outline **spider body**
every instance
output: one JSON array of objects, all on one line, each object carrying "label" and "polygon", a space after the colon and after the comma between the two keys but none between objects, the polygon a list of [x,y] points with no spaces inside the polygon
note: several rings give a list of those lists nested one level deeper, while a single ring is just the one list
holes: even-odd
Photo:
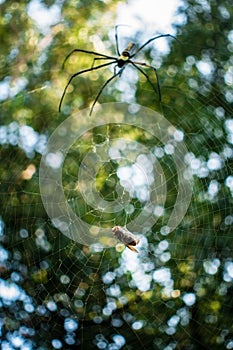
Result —
[{"label": "spider body", "polygon": [[[116,57],[82,49],[75,49],[68,54],[63,63],[63,68],[68,58],[76,52],[80,52],[88,54],[95,56],[91,68],[86,69],[75,73],[71,76],[66,85],[63,92],[59,105],[59,113],[61,110],[62,103],[66,93],[68,87],[71,83],[74,78],[82,74],[108,66],[114,64],[114,72],[113,76],[108,79],[101,88],[96,97],[91,107],[90,112],[91,116],[94,107],[99,97],[104,89],[112,80],[118,76],[120,77],[127,64],[130,64],[142,74],[147,80],[159,98],[159,102],[161,102],[161,95],[159,82],[156,68],[146,63],[133,61],[132,58],[140,51],[151,42],[159,38],[164,37],[171,37],[175,39],[175,37],[169,34],[165,34],[153,37],[147,41],[135,51],[133,51],[135,44],[132,42],[130,42],[123,52],[120,54],[118,43],[118,34],[117,30],[118,26],[116,26],[115,31],[116,49],[118,56]],[[143,68],[149,68],[153,70],[155,74],[157,84],[156,85],[152,82],[150,78]],[[100,60],[106,60],[111,62],[105,63],[95,66],[95,62]]]},{"label": "spider body", "polygon": [[136,45],[133,43],[129,43],[129,45],[127,47],[118,58],[117,61],[117,66],[120,68],[124,67],[125,64],[129,62],[130,58],[131,57],[130,52],[133,48]]}]

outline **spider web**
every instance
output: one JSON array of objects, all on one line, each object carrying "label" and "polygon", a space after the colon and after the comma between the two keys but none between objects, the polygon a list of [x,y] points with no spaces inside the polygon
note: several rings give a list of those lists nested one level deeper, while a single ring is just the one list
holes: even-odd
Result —
[{"label": "spider web", "polygon": [[[151,128],[145,131],[144,127],[124,125],[119,117],[117,122],[95,126],[72,143],[64,159],[54,152],[48,163],[57,169],[62,168],[62,184],[66,202],[57,203],[62,207],[67,206],[84,222],[93,227],[92,238],[97,236],[96,228],[109,230],[109,247],[99,238],[86,245],[61,233],[53,219],[46,214],[41,199],[39,184],[39,162],[53,130],[47,135],[30,127],[25,127],[13,121],[1,129],[1,144],[9,154],[8,163],[3,165],[4,172],[10,166],[13,180],[6,182],[3,174],[3,184],[11,189],[12,203],[6,198],[7,206],[2,215],[11,217],[11,226],[8,220],[1,220],[1,240],[9,249],[1,248],[2,269],[4,277],[2,298],[8,320],[3,331],[3,346],[31,348],[49,348],[118,349],[145,348],[166,349],[184,348],[191,345],[208,349],[204,337],[216,333],[216,343],[227,348],[232,348],[231,319],[224,315],[230,315],[232,300],[231,292],[233,278],[232,245],[232,210],[232,176],[226,176],[232,156],[232,124],[223,120],[233,112],[229,104],[223,102],[217,89],[209,100],[203,99],[203,103],[188,98],[186,104],[180,107],[174,102],[164,107],[163,118],[168,118],[174,110],[177,117],[170,132],[174,143],[164,143],[158,137],[151,135]],[[111,239],[111,228],[116,225],[127,226],[140,214],[148,200],[151,189],[149,167],[155,162],[158,181],[156,188],[162,188],[161,197],[156,197],[159,203],[141,225],[145,230],[132,230],[140,239],[137,255]],[[168,224],[179,190],[178,168],[174,161],[174,146],[184,141],[188,151],[183,160],[187,169],[186,178],[193,187],[191,201],[181,223],[171,232]],[[33,98],[44,94],[48,88],[44,86],[23,92],[24,98]],[[106,201],[113,209],[101,210],[90,197],[94,193],[99,194],[98,201]],[[208,141],[198,138],[199,133],[205,128],[209,137]],[[45,118],[56,119],[57,113],[45,112]],[[90,172],[93,181],[83,188]],[[193,126],[193,118],[199,119],[198,129]],[[22,95],[12,97],[22,105]],[[157,222],[148,225],[149,219],[156,216]],[[178,97],[182,92],[174,87],[174,95]],[[158,127],[158,132],[164,132],[162,122]],[[54,206],[56,198],[54,194],[54,201],[46,203]],[[4,187],[0,192],[5,199]],[[140,183],[135,182],[138,178],[142,178]],[[141,86],[144,93],[149,91]],[[97,158],[87,158],[88,154]],[[93,178],[93,169],[97,171]],[[88,234],[82,232],[82,238]],[[220,100],[224,107],[219,107]],[[227,138],[222,137],[225,131]]]}]

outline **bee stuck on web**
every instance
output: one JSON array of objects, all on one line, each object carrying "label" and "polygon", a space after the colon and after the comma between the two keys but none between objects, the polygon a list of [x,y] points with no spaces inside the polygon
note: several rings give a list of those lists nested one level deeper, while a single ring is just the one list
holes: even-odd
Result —
[{"label": "bee stuck on web", "polygon": [[133,247],[136,246],[139,242],[140,241],[137,237],[124,227],[120,226],[116,226],[112,228],[112,232],[114,236],[118,239],[127,247],[131,250],[137,253],[138,253],[137,249]]}]

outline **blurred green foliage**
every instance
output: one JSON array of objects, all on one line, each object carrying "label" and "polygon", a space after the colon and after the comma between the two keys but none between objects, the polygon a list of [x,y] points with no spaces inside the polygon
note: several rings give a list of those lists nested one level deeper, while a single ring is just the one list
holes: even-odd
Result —
[{"label": "blurred green foliage", "polygon": [[[163,164],[168,180],[168,196],[165,215],[160,219],[147,236],[149,250],[141,258],[141,264],[147,268],[145,275],[152,276],[157,269],[167,268],[172,275],[173,291],[169,296],[165,287],[152,278],[149,290],[143,291],[134,284],[132,273],[123,271],[121,254],[112,248],[98,252],[69,240],[53,227],[41,202],[38,179],[41,154],[48,138],[56,127],[74,111],[87,107],[92,103],[100,86],[109,78],[111,73],[108,69],[83,75],[74,80],[65,98],[62,113],[58,113],[59,99],[69,76],[79,70],[91,66],[93,58],[85,54],[74,55],[62,70],[62,64],[67,54],[77,47],[115,55],[114,43],[109,40],[108,32],[114,28],[116,8],[119,1],[41,1],[48,9],[56,4],[62,13],[56,24],[41,31],[28,13],[31,1],[1,1],[0,32],[1,39],[0,68],[1,114],[0,119],[0,156],[1,250],[0,270],[2,280],[21,289],[21,297],[9,301],[1,292],[1,308],[0,315],[2,350],[16,336],[27,349],[102,349],[231,349],[233,345],[232,310],[233,306],[233,278],[232,189],[227,183],[232,172],[232,129],[226,127],[226,121],[232,118],[233,105],[232,88],[233,63],[233,9],[230,1],[216,0],[206,1],[188,0],[177,10],[185,19],[182,25],[177,25],[177,40],[170,41],[170,51],[158,69],[165,118],[185,134],[185,144],[197,165],[194,181],[193,197],[188,212],[179,227],[165,238],[159,229],[165,224],[176,198],[176,182],[173,166],[167,157]],[[132,127],[110,126],[97,128],[83,139],[69,154],[64,179],[64,188],[73,208],[89,223],[99,222],[98,213],[83,204],[76,195],[76,178],[80,161],[90,147],[113,137],[128,137],[149,145],[154,143],[147,134]],[[113,184],[117,181],[115,165],[108,162],[99,170],[96,186],[105,200],[113,200],[117,195]],[[133,100],[152,109],[160,109],[157,98],[144,78],[138,77]],[[101,95],[99,102],[120,101],[124,94],[117,89],[117,85],[111,84]],[[157,53],[150,44],[144,51],[147,61],[156,62]],[[221,159],[220,169],[207,169],[208,160]],[[195,302],[188,305],[183,298],[195,294]],[[159,250],[159,243],[166,241],[170,244],[166,251]],[[30,146],[26,141],[27,134],[38,141]],[[102,215],[103,221],[114,222],[113,215]],[[71,320],[75,321],[77,328],[64,326]],[[204,74],[200,67],[211,68],[211,74]],[[121,336],[122,346],[114,340],[113,335]],[[119,288],[119,294],[114,294],[114,288]],[[167,261],[164,253],[171,254]]]}]

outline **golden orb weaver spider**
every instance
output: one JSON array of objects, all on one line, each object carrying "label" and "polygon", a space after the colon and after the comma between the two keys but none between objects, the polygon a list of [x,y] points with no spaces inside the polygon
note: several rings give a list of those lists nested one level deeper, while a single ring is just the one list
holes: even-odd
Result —
[{"label": "golden orb weaver spider", "polygon": [[[141,74],[145,76],[147,80],[152,87],[155,92],[159,96],[159,100],[161,103],[161,93],[160,88],[159,81],[156,68],[146,63],[142,62],[133,61],[132,58],[140,51],[146,46],[153,41],[160,38],[165,37],[171,37],[177,40],[173,35],[169,34],[164,34],[153,37],[148,40],[141,46],[137,50],[133,52],[133,48],[135,47],[135,43],[131,42],[128,45],[121,54],[119,50],[118,39],[118,30],[119,24],[115,28],[115,34],[116,50],[119,57],[110,56],[92,51],[81,49],[75,49],[70,52],[66,57],[63,63],[63,68],[66,62],[73,53],[78,52],[86,53],[95,56],[91,68],[85,69],[73,74],[68,81],[64,89],[59,105],[59,113],[61,110],[62,103],[66,93],[67,89],[71,83],[74,78],[84,73],[102,68],[110,65],[115,64],[114,69],[114,73],[104,84],[101,88],[96,97],[91,107],[90,112],[91,116],[93,109],[101,94],[104,89],[112,80],[118,76],[120,77],[124,70],[127,64],[133,65]],[[157,88],[153,83],[146,72],[139,66],[153,69],[155,73],[157,84]],[[96,66],[94,66],[96,60],[110,60],[112,61]],[[115,70],[119,67],[118,71]]]}]

